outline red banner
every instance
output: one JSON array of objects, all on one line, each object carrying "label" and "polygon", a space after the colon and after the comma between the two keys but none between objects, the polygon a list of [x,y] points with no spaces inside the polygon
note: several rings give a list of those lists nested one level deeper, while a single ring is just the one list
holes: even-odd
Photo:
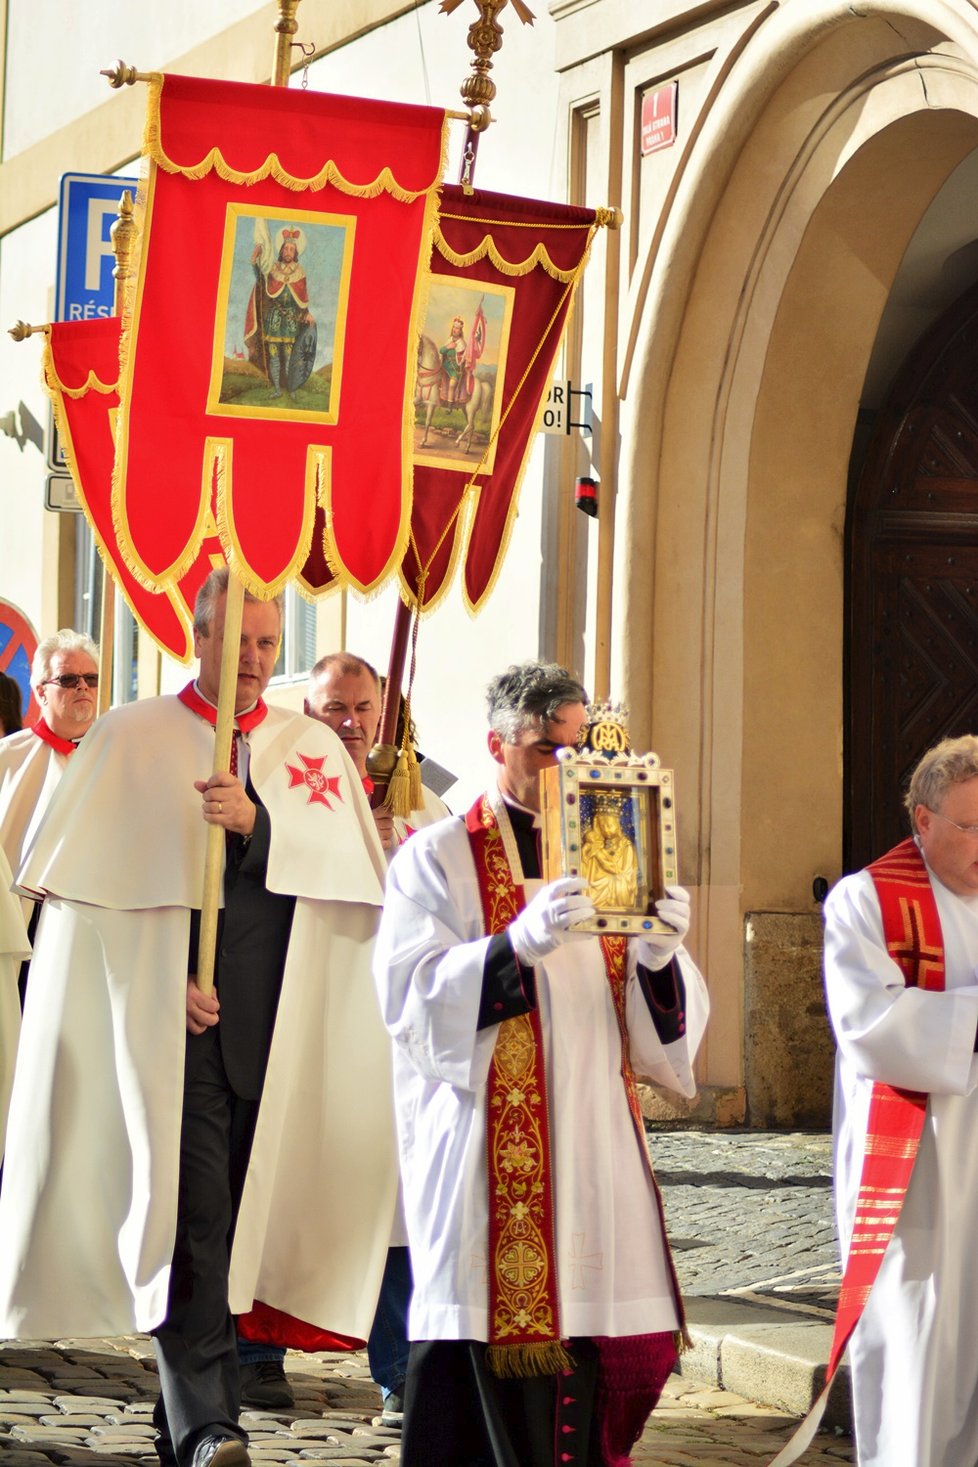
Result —
[{"label": "red banner", "polygon": [[[166,76],[151,86],[145,147],[150,171],[136,208],[142,227],[138,274],[124,311],[120,418],[112,498],[113,518],[123,558],[135,578],[152,588],[186,574],[207,537],[211,486],[216,473],[215,526],[228,563],[254,593],[267,596],[320,557],[333,577],[367,591],[395,568],[405,549],[411,502],[410,430],[420,282],[429,256],[444,152],[444,112],[294,90]],[[320,544],[313,544],[320,510]]]},{"label": "red banner", "polygon": [[445,186],[433,251],[426,314],[420,339],[415,395],[414,486],[410,544],[401,566],[404,590],[427,611],[444,596],[459,561],[464,559],[463,592],[470,611],[477,612],[495,584],[516,515],[518,493],[576,287],[581,277],[595,227],[611,221],[611,213],[482,192],[466,196],[459,186]]},{"label": "red banner", "polygon": [[[185,662],[193,655],[191,632],[193,598],[176,585],[166,586],[156,595],[135,579],[121,555],[112,523],[111,490],[114,449],[112,425],[119,403],[118,391],[120,320],[116,317],[52,324],[44,355],[44,382],[54,406],[55,419],[69,470],[100,554],[135,617],[164,651]],[[207,557],[198,583],[211,567]],[[210,546],[220,554],[219,542]]]}]

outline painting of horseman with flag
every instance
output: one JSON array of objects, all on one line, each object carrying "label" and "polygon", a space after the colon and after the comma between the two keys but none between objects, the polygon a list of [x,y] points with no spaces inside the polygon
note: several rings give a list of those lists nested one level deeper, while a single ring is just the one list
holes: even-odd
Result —
[{"label": "painting of horseman with flag", "polygon": [[[487,370],[488,360],[476,371],[484,355],[492,325],[502,325],[502,303],[480,291],[472,318],[471,330],[466,334],[465,324],[467,311],[456,306],[452,315],[447,338],[441,346],[435,345],[438,339],[429,329],[422,333],[419,342],[416,392],[417,450],[465,456],[482,451],[477,446],[477,428],[484,444],[490,433],[495,412],[494,395],[495,370]],[[451,448],[431,449],[432,433],[451,439]],[[433,301],[429,307],[427,326],[448,302]],[[455,413],[464,413],[465,422],[460,425]],[[435,297],[441,288],[436,286],[431,293]]]}]

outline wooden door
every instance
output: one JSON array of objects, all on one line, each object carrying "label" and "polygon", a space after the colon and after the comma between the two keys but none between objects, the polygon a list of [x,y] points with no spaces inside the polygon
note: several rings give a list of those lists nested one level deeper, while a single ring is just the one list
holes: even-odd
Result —
[{"label": "wooden door", "polygon": [[921,755],[942,737],[978,732],[978,287],[971,289],[923,339],[902,368],[880,419],[848,513],[848,546],[844,869],[858,869],[909,833],[901,802],[910,772]]}]

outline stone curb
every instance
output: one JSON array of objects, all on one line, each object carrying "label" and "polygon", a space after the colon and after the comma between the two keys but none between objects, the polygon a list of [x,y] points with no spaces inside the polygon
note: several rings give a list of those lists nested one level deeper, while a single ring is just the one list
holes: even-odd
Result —
[{"label": "stone curb", "polygon": [[[831,1324],[802,1313],[721,1297],[695,1296],[686,1300],[688,1325],[694,1346],[681,1357],[679,1371],[683,1378],[719,1388],[800,1417],[806,1415],[824,1387],[833,1330]],[[850,1377],[847,1363],[843,1362],[830,1392],[822,1429],[851,1432],[852,1424]]]}]

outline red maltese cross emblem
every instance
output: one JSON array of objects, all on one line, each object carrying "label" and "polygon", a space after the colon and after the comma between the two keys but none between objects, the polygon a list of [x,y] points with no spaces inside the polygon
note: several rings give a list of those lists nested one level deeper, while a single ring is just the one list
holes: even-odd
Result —
[{"label": "red maltese cross emblem", "polygon": [[301,762],[302,768],[286,763],[285,767],[289,777],[289,788],[304,787],[308,792],[307,804],[322,804],[328,809],[333,809],[329,796],[342,802],[340,791],[340,776],[328,776],[322,771],[327,757],[309,758],[297,751],[297,758]]}]

